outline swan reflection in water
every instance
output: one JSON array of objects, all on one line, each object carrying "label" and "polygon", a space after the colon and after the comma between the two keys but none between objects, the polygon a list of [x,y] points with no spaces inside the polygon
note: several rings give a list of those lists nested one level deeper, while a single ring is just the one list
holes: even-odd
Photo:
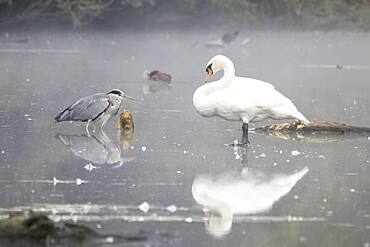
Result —
[{"label": "swan reflection in water", "polygon": [[71,135],[57,134],[56,138],[65,146],[76,156],[88,161],[94,164],[109,164],[116,165],[113,167],[121,167],[123,164],[134,160],[134,157],[122,157],[121,152],[121,148],[114,142],[110,139],[103,129],[102,131],[96,132],[92,134],[88,132],[88,135]]},{"label": "swan reflection in water", "polygon": [[195,179],[192,185],[192,194],[195,201],[203,207],[205,212],[205,222],[208,232],[215,237],[221,237],[229,233],[231,229],[234,215],[244,215],[261,213],[267,211],[272,208],[273,204],[285,195],[289,193],[299,180],[302,179],[309,169],[306,167],[295,173],[287,174],[278,173],[271,175],[266,175],[263,171],[251,170],[244,168],[241,172],[231,171],[224,172],[215,176],[208,174],[198,175]]}]

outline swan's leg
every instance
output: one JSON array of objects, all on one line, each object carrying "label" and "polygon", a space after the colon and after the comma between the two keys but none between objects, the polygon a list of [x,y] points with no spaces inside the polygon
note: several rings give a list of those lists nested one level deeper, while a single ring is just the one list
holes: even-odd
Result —
[{"label": "swan's leg", "polygon": [[242,139],[242,143],[240,144],[247,146],[249,144],[250,144],[248,136],[248,123],[243,123],[242,128],[243,132]]},{"label": "swan's leg", "polygon": [[242,155],[241,154],[242,160],[241,158],[242,167],[248,167],[248,148],[250,147],[246,146],[242,146],[244,147],[241,147]]}]

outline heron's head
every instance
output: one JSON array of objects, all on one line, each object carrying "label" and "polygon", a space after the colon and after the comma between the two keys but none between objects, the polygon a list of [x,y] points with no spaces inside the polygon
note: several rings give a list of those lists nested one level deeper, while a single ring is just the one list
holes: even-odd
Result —
[{"label": "heron's head", "polygon": [[229,69],[229,68],[234,70],[234,67],[230,59],[223,55],[217,55],[215,56],[209,60],[208,64],[207,62],[206,70],[207,76],[206,74],[205,82],[209,82],[207,81],[216,73],[222,69]]},{"label": "heron's head", "polygon": [[118,89],[114,89],[106,94],[111,95],[109,94],[114,95],[116,95],[120,97],[129,99],[134,100],[136,99],[127,95],[122,91]]}]

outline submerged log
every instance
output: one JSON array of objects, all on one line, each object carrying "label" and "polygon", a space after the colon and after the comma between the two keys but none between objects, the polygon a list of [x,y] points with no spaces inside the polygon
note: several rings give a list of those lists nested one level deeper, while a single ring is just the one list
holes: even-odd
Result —
[{"label": "submerged log", "polygon": [[294,122],[292,123],[284,123],[268,125],[263,127],[258,127],[251,130],[257,133],[265,134],[271,136],[283,139],[301,140],[304,141],[321,143],[332,142],[348,139],[355,138],[366,138],[370,136],[370,128],[366,127],[360,127],[343,124],[332,122],[319,122],[315,123],[305,124],[301,122]]}]

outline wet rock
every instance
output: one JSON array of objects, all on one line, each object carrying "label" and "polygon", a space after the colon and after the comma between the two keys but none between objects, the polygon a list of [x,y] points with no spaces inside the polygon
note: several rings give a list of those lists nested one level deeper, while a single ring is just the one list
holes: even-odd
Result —
[{"label": "wet rock", "polygon": [[46,216],[42,214],[36,213],[30,210],[25,210],[25,211],[17,213],[12,214],[6,219],[0,222],[0,236],[17,237],[15,236],[34,238],[44,238],[49,235],[55,233],[56,228],[54,222],[52,221]]},{"label": "wet rock", "polygon": [[9,218],[5,219],[0,222],[0,243],[4,242],[7,239],[27,239],[30,241],[34,241],[48,239],[54,239],[53,242],[61,238],[65,238],[79,240],[90,238],[100,238],[100,235],[91,229],[85,226],[69,223],[57,223],[53,221],[45,215],[31,210],[24,210],[26,211],[10,214]]},{"label": "wet rock", "polygon": [[6,219],[0,221],[0,246],[25,247],[33,247],[52,246],[65,247],[78,246],[82,247],[101,246],[107,246],[113,243],[117,246],[125,245],[129,243],[137,244],[140,243],[146,246],[162,246],[162,244],[168,244],[172,239],[171,234],[156,232],[145,232],[141,231],[134,233],[124,233],[117,235],[104,235],[98,233],[86,226],[64,222],[53,222],[50,218],[43,214],[35,212],[31,210],[25,210],[25,211],[12,214]]},{"label": "wet rock", "polygon": [[120,114],[117,125],[117,134],[121,144],[123,150],[124,149],[128,149],[128,147],[132,144],[134,131],[134,126],[133,117],[131,112],[125,109]]}]

